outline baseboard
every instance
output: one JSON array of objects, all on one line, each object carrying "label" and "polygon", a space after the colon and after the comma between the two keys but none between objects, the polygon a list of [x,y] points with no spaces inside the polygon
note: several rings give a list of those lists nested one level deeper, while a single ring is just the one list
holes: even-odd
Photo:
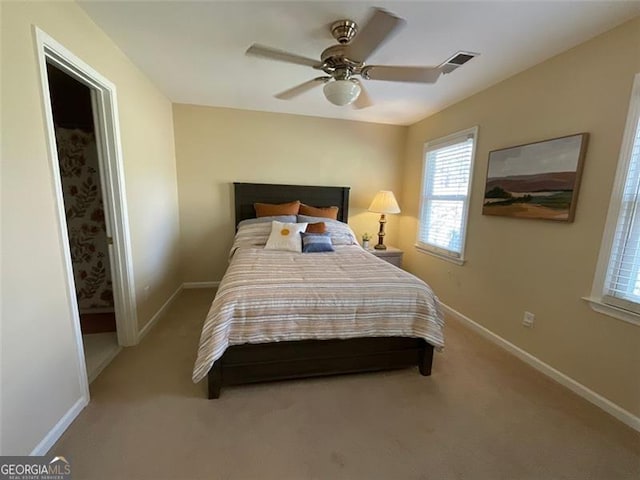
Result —
[{"label": "baseboard", "polygon": [[[62,435],[83,409],[87,405],[89,401],[88,397],[83,396],[73,405],[30,453],[31,456],[41,456],[46,454],[49,450]],[[182,290],[184,286],[180,285],[177,289],[161,307],[145,326],[138,332],[138,342],[147,334],[168,308]],[[121,349],[119,349],[113,353],[114,357]],[[110,362],[105,362],[103,368]]]},{"label": "baseboard", "polygon": [[572,391],[616,418],[633,429],[640,432],[640,418],[570,377],[554,368],[536,357],[501,337],[447,305],[441,304],[444,312],[455,318],[468,327],[507,351],[534,368]]},{"label": "baseboard", "polygon": [[171,304],[182,290],[184,285],[180,285],[176,290],[167,300],[140,331],[139,331],[137,339],[139,343],[148,333],[162,316]]},{"label": "baseboard", "polygon": [[138,337],[138,342],[147,334],[172,303],[180,292],[184,289],[207,288],[217,288],[221,281],[211,281],[209,282],[185,282],[176,290],[139,332]]},{"label": "baseboard", "polygon": [[29,455],[33,456],[42,456],[46,454],[62,435],[88,403],[88,398],[83,396],[79,399],[76,402],[55,425],[32,451]]},{"label": "baseboard", "polygon": [[83,308],[79,310],[80,315],[87,314],[93,314],[110,313],[114,313],[115,311],[114,307],[112,306],[110,307],[93,308],[85,309]]},{"label": "baseboard", "polygon": [[91,384],[102,372],[120,352],[123,347],[119,346],[113,349],[110,353],[92,372],[88,372],[88,383]]},{"label": "baseboard", "polygon": [[187,282],[183,283],[183,288],[185,289],[208,288],[216,288],[220,285],[220,281],[208,281],[206,282]]}]

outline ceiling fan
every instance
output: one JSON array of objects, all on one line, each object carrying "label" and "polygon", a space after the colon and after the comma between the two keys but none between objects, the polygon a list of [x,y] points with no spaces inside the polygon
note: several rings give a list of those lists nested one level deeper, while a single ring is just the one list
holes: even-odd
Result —
[{"label": "ceiling fan", "polygon": [[254,43],[245,53],[249,55],[306,66],[323,71],[326,75],[315,78],[275,95],[278,99],[289,100],[323,83],[324,96],[332,103],[339,106],[351,104],[356,108],[366,108],[373,104],[358,76],[364,79],[434,84],[442,74],[448,74],[479,54],[460,51],[438,66],[402,66],[366,65],[365,61],[376,50],[396,31],[405,24],[404,20],[383,9],[374,8],[372,14],[360,30],[353,20],[346,19],[337,21],[331,24],[330,29],[332,35],[339,43],[324,50],[317,60]]}]

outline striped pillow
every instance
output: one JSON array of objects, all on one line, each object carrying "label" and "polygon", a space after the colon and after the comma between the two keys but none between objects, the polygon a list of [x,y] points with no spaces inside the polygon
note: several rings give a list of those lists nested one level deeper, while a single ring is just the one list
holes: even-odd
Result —
[{"label": "striped pillow", "polygon": [[329,233],[301,233],[302,237],[302,253],[332,252],[334,251],[330,235]]}]

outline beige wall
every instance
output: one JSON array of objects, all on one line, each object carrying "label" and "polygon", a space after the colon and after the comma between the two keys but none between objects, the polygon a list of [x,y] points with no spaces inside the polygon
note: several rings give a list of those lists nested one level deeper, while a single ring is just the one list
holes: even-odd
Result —
[{"label": "beige wall", "polygon": [[[640,19],[636,19],[457,104],[410,127],[404,169],[400,245],[404,248],[406,268],[428,281],[445,303],[636,415],[640,415],[640,327],[593,312],[581,297],[589,295],[595,268],[624,127],[634,74],[640,71]],[[481,211],[489,150],[570,134],[589,131],[590,137],[575,221],[571,224],[482,216]],[[416,251],[413,245],[416,235],[423,143],[474,125],[479,126],[475,171],[473,176],[465,265],[459,266]],[[520,324],[525,309],[536,314],[535,328],[527,329]]]},{"label": "beige wall", "polygon": [[[636,375],[640,357],[640,328],[592,312],[579,297],[589,293],[617,159],[633,74],[640,70],[640,22],[636,20],[481,93],[409,128],[287,115],[181,105],[172,105],[74,3],[2,3],[2,320],[0,450],[1,454],[28,454],[80,397],[71,315],[65,296],[65,278],[47,149],[32,24],[41,28],[117,85],[140,326],[145,324],[183,280],[188,281],[220,280],[226,266],[226,256],[233,236],[232,181],[341,185],[352,186],[351,223],[358,234],[377,230],[377,216],[365,211],[377,189],[393,189],[398,195],[404,216],[390,218],[388,242],[403,247],[408,268],[427,280],[446,303],[639,416],[640,388]],[[480,216],[487,153],[492,149],[579,131],[592,133],[575,223],[568,225]],[[460,267],[414,251],[422,145],[425,141],[477,124],[480,128],[476,169],[474,177],[466,265]],[[527,331],[519,323],[525,308],[536,313],[536,327]],[[178,231],[183,237],[178,255]],[[181,218],[178,225],[178,186]]]},{"label": "beige wall", "polygon": [[[234,233],[232,181],[268,183],[351,186],[350,222],[359,237],[365,231],[377,233],[379,216],[366,211],[375,193],[381,189],[400,190],[400,166],[407,128],[394,126],[282,114],[255,112],[174,104],[175,141],[178,175],[183,273],[185,282],[220,280],[227,266],[227,257]],[[394,244],[397,218],[390,218],[388,243]]]},{"label": "beige wall", "polygon": [[[1,451],[3,455],[30,453],[43,438],[81,396],[72,325],[74,321],[66,299],[64,264],[55,207],[55,195],[45,136],[44,115],[32,25],[39,27],[114,83],[117,88],[135,280],[140,325],[145,324],[180,284],[178,265],[178,217],[176,175],[171,104],[86,15],[76,4],[64,2],[2,2],[2,91],[2,346],[1,369],[2,378]],[[148,299],[144,294],[145,285],[150,286]]]}]

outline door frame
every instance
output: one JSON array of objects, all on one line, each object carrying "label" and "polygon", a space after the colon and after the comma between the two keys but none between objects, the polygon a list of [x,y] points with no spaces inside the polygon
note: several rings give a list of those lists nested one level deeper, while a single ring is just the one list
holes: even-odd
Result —
[{"label": "door frame", "polygon": [[59,232],[67,284],[67,298],[73,317],[73,326],[81,369],[81,381],[88,396],[88,386],[79,315],[70,251],[62,188],[46,64],[51,63],[91,89],[98,157],[100,169],[107,235],[114,239],[109,251],[117,329],[118,343],[123,346],[135,345],[138,340],[138,329],[132,256],[124,177],[123,159],[120,135],[117,96],[115,85],[34,24],[34,31],[41,85],[47,143],[54,187]]}]

